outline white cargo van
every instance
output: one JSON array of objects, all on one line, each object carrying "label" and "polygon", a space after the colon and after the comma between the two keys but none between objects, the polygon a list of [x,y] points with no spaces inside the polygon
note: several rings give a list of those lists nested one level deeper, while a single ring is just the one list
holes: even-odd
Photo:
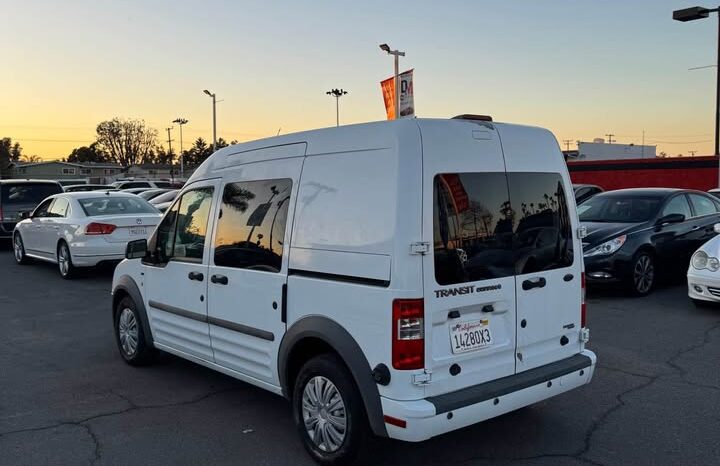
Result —
[{"label": "white cargo van", "polygon": [[301,439],[313,458],[324,465],[352,460],[368,434],[418,442],[522,407],[589,383],[597,358],[586,348],[583,261],[572,185],[557,142],[548,130],[492,122],[490,118],[467,115],[449,120],[413,119],[338,127],[276,137],[222,148],[195,171],[149,240],[132,242],[113,279],[113,313],[115,333],[122,357],[130,364],[146,363],[157,348],[290,398]]}]

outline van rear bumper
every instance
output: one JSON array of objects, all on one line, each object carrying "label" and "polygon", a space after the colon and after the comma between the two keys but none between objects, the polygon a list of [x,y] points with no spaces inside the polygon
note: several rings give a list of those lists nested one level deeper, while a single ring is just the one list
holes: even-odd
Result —
[{"label": "van rear bumper", "polygon": [[446,394],[419,400],[401,401],[381,397],[383,415],[406,421],[405,429],[386,422],[389,437],[400,440],[415,442],[426,440],[435,436],[477,423],[538,402],[589,383],[592,377],[596,362],[595,353],[585,350],[569,358],[507,377]]}]

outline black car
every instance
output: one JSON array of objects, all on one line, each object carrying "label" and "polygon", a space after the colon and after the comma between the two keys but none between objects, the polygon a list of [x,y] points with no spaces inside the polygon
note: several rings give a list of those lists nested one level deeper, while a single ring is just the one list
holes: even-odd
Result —
[{"label": "black car", "polygon": [[57,181],[41,180],[26,180],[10,179],[8,180],[0,180],[0,238],[11,238],[15,225],[21,218],[21,213],[33,211],[42,200],[51,195],[63,192],[62,186]]},{"label": "black car", "polygon": [[652,289],[660,272],[686,272],[691,256],[698,247],[716,235],[712,226],[720,221],[720,200],[700,191],[663,188],[638,188],[604,192],[586,200],[578,209],[581,225],[586,228],[587,234],[583,241],[583,250],[586,277],[589,284],[595,282],[620,283],[635,295],[647,295]]},{"label": "black car", "polygon": [[577,206],[578,205],[587,199],[593,196],[604,191],[600,186],[589,184],[573,184],[573,189],[576,202]]}]

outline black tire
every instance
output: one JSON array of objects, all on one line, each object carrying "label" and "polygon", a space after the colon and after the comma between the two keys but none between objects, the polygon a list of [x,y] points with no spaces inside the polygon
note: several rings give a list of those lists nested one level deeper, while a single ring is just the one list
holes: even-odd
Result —
[{"label": "black tire", "polygon": [[[357,459],[368,439],[369,428],[363,402],[351,374],[340,359],[335,354],[324,354],[312,358],[303,365],[295,381],[292,400],[294,420],[304,446],[312,458],[321,465],[330,465],[351,464]],[[323,393],[332,393],[331,386],[319,384],[323,380],[329,381],[339,395],[343,407],[330,411],[325,411],[325,407],[337,405],[337,397],[330,397],[330,403],[318,403],[322,407],[317,413],[314,433],[318,431],[318,426],[326,426],[324,435],[320,434],[320,444],[313,440],[309,431],[310,427],[306,427],[306,415],[311,411],[304,409],[303,399],[306,387],[312,393],[312,387],[323,386],[327,388]],[[336,448],[332,448],[333,439],[330,433],[331,428],[336,435],[339,430],[344,431],[342,440]],[[332,419],[344,420],[344,430],[335,428]],[[329,440],[323,449],[323,439]],[[341,409],[345,415],[341,417]]]},{"label": "black tire", "polygon": [[72,258],[69,247],[65,241],[61,240],[58,244],[56,254],[56,258],[58,266],[58,271],[63,279],[71,279],[75,277],[77,270],[72,262]]},{"label": "black tire", "polygon": [[31,259],[25,254],[24,243],[21,236],[19,232],[16,232],[13,237],[13,248],[14,256],[16,263],[21,265],[25,265],[31,262]]},{"label": "black tire", "polygon": [[632,295],[640,297],[645,296],[651,293],[657,281],[657,270],[655,266],[655,261],[652,255],[644,251],[640,251],[634,256],[627,285]]},{"label": "black tire", "polygon": [[[113,314],[115,340],[119,351],[125,362],[133,366],[140,366],[150,364],[154,359],[156,350],[149,344],[144,334],[142,322],[140,314],[134,301],[131,297],[126,296],[118,302]],[[128,338],[129,334],[134,336],[134,345],[129,342]]]}]

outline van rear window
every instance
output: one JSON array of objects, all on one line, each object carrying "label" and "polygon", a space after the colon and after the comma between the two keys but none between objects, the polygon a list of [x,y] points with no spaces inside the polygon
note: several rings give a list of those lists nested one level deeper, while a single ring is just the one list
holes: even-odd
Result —
[{"label": "van rear window", "polygon": [[434,250],[435,274],[437,284],[446,285],[530,273],[570,266],[573,261],[572,231],[566,196],[561,176],[554,173],[461,173],[436,175],[434,182]]},{"label": "van rear window", "polygon": [[14,183],[10,184],[0,185],[0,200],[3,205],[8,206],[15,204],[20,205],[22,204],[35,206],[47,197],[58,193],[62,192],[60,186],[54,183]]}]

